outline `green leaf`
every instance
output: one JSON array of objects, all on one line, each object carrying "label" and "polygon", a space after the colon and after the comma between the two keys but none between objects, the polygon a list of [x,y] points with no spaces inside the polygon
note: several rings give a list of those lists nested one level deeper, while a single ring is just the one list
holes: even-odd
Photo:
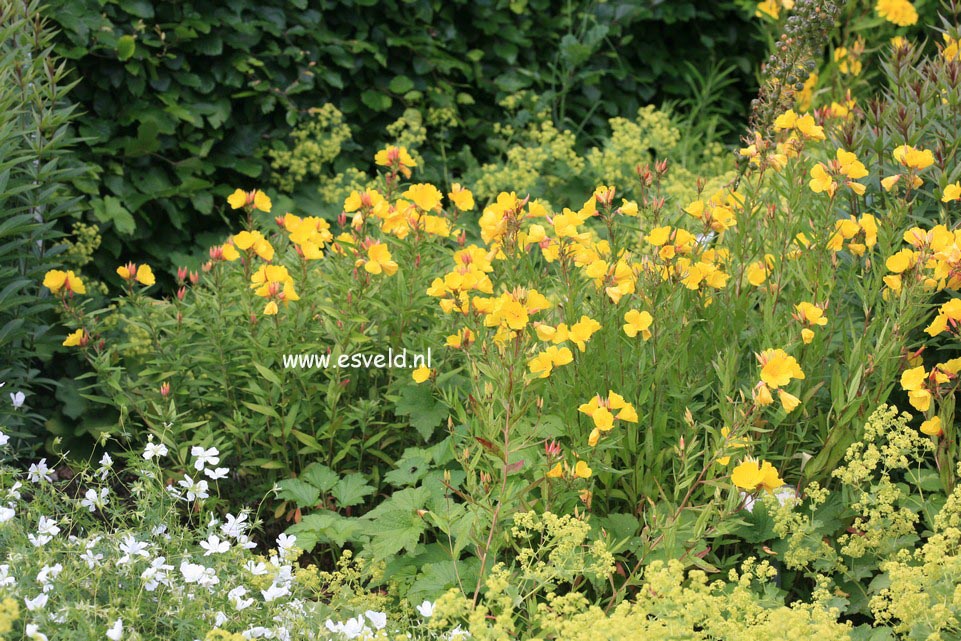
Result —
[{"label": "green leaf", "polygon": [[136,41],[134,37],[130,35],[124,35],[119,38],[117,42],[117,56],[120,61],[125,61],[130,59],[134,54],[136,47]]},{"label": "green leaf", "polygon": [[321,511],[305,516],[299,523],[288,528],[287,534],[296,536],[296,547],[309,552],[319,543],[329,543],[341,548],[349,541],[355,541],[359,540],[363,524],[360,519],[348,518],[331,511]]},{"label": "green leaf", "polygon": [[398,94],[404,94],[414,88],[414,82],[409,77],[402,75],[393,78],[387,88],[392,92]]},{"label": "green leaf", "polygon": [[371,109],[375,111],[385,111],[391,107],[393,103],[392,99],[389,95],[373,90],[366,90],[361,95],[362,102]]},{"label": "green leaf", "polygon": [[120,234],[129,236],[133,234],[136,229],[136,224],[132,215],[123,205],[119,199],[113,196],[106,196],[103,198],[96,198],[91,201],[91,204],[94,216],[101,222],[106,223],[111,222]]},{"label": "green leaf", "polygon": [[320,490],[312,485],[298,478],[281,480],[277,485],[280,489],[277,493],[277,497],[283,500],[294,502],[300,508],[315,506],[318,502],[320,497]]},{"label": "green leaf", "polygon": [[366,478],[363,474],[353,473],[344,477],[338,481],[331,492],[339,507],[348,507],[360,504],[363,502],[364,497],[373,493],[374,488],[366,483]]},{"label": "green leaf", "polygon": [[396,406],[396,413],[410,416],[410,424],[417,430],[425,442],[429,440],[435,428],[448,418],[449,412],[446,406],[434,398],[430,387],[425,385],[409,385],[402,390]]},{"label": "green leaf", "polygon": [[338,474],[325,465],[318,463],[312,463],[302,471],[299,478],[309,483],[323,492],[330,492],[338,482],[340,480]]},{"label": "green leaf", "polygon": [[389,499],[363,517],[367,521],[364,532],[372,538],[367,549],[375,556],[376,560],[384,560],[404,549],[412,553],[426,528],[426,521],[417,513],[424,505],[430,493],[424,488],[412,488],[397,492]]}]

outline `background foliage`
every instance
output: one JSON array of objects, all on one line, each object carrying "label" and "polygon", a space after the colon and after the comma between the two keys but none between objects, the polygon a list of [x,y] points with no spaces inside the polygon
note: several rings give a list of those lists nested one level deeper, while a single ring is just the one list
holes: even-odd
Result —
[{"label": "background foliage", "polygon": [[424,177],[439,180],[486,161],[497,151],[485,145],[503,111],[498,101],[522,89],[543,97],[557,126],[596,137],[611,116],[633,117],[643,104],[688,96],[689,64],[706,73],[713,57],[735,61],[737,82],[724,105],[728,117],[738,119],[752,89],[750,74],[759,48],[745,14],[731,3],[614,1],[555,3],[545,0],[374,2],[370,0],[214,2],[200,11],[189,4],[132,0],[57,0],[49,4],[48,15],[63,28],[58,48],[84,80],[74,95],[85,115],[78,129],[85,139],[80,157],[97,162],[100,175],[76,184],[90,198],[86,217],[103,228],[103,251],[95,258],[102,274],[111,274],[113,263],[127,253],[144,257],[169,270],[212,241],[210,232],[223,229],[221,201],[227,185],[253,185],[266,176],[269,148],[282,148],[289,133],[312,109],[332,102],[343,113],[357,140],[337,161],[340,169],[367,166],[380,141],[371,137],[412,109],[419,114],[430,140],[424,152],[443,175]]},{"label": "background foliage", "polygon": [[66,155],[74,140],[68,128],[76,109],[64,102],[69,89],[64,66],[51,59],[52,33],[38,16],[38,2],[0,1],[0,113],[0,286],[0,382],[6,382],[0,400],[0,423],[19,447],[31,444],[19,438],[37,433],[41,417],[34,409],[38,406],[34,395],[51,382],[40,375],[39,358],[49,357],[55,344],[50,335],[52,299],[36,286],[63,248],[55,246],[55,225],[76,203],[66,195],[65,183],[82,175],[82,169],[74,157]]}]

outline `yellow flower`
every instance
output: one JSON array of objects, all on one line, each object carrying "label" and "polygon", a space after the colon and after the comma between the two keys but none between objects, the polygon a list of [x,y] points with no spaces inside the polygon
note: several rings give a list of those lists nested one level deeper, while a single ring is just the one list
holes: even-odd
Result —
[{"label": "yellow flower", "polygon": [[240,258],[236,248],[232,243],[226,243],[221,246],[221,250],[223,259],[229,261],[234,261]]},{"label": "yellow flower", "polygon": [[228,203],[232,209],[248,208],[259,210],[268,213],[271,211],[272,204],[270,198],[261,191],[257,190],[246,192],[240,189],[236,189],[228,198]]},{"label": "yellow flower", "polygon": [[754,400],[758,405],[765,406],[773,404],[773,397],[770,390],[766,384],[762,381],[754,388],[753,393]]},{"label": "yellow flower", "polygon": [[755,10],[755,17],[769,16],[775,20],[779,18],[781,8],[779,0],[761,0]]},{"label": "yellow flower", "polygon": [[929,377],[925,371],[923,365],[903,371],[900,381],[903,390],[908,391],[909,403],[919,411],[925,412],[929,409],[931,401],[931,394],[925,386]]},{"label": "yellow flower", "polygon": [[452,186],[452,191],[448,193],[448,197],[458,210],[465,211],[470,211],[474,209],[475,203],[472,192],[455,182]]},{"label": "yellow flower", "polygon": [[622,214],[630,217],[634,217],[638,216],[639,210],[637,202],[628,200],[622,198],[622,204],[618,211]]},{"label": "yellow flower", "polygon": [[935,416],[926,420],[921,424],[920,429],[921,432],[927,435],[934,436],[938,436],[943,433],[942,422],[939,416]]},{"label": "yellow flower", "polygon": [[613,429],[614,416],[606,407],[598,407],[592,412],[591,417],[597,429],[603,431],[608,431]]},{"label": "yellow flower", "polygon": [[789,384],[792,379],[802,380],[806,376],[795,359],[780,349],[766,349],[757,357],[762,366],[761,373],[761,380],[773,389]]},{"label": "yellow flower", "polygon": [[943,203],[959,200],[961,200],[961,180],[945,187],[941,200]]},{"label": "yellow flower", "polygon": [[383,273],[389,276],[393,275],[398,270],[398,264],[392,260],[392,257],[386,244],[378,242],[371,245],[367,250],[368,259],[363,261],[364,269],[369,273],[377,275]]},{"label": "yellow flower", "polygon": [[922,170],[932,165],[935,161],[933,153],[929,150],[918,149],[908,145],[901,145],[894,150],[893,155],[894,159],[901,164],[906,167],[917,170]]},{"label": "yellow flower", "polygon": [[412,378],[415,382],[419,384],[425,382],[431,377],[432,370],[423,364],[412,372]]},{"label": "yellow flower", "polygon": [[762,488],[770,492],[780,487],[784,484],[777,471],[771,464],[765,461],[760,464],[754,460],[748,459],[736,466],[732,472],[731,479],[735,486],[750,492]]},{"label": "yellow flower", "polygon": [[413,201],[421,210],[428,211],[433,211],[439,207],[443,197],[442,193],[433,184],[424,183],[410,186],[404,193],[403,196]]},{"label": "yellow flower", "polygon": [[279,311],[277,303],[272,300],[265,305],[264,312],[263,310],[264,315],[276,315]]},{"label": "yellow flower", "polygon": [[570,328],[568,337],[578,348],[583,353],[586,348],[586,342],[590,340],[592,334],[601,329],[600,323],[586,316],[582,316],[581,319]]},{"label": "yellow flower", "polygon": [[907,0],[878,0],[875,9],[878,15],[892,23],[902,27],[914,25],[918,20],[918,13],[912,4]]},{"label": "yellow flower", "polygon": [[537,374],[541,378],[547,378],[551,373],[553,368],[568,364],[573,361],[573,355],[570,349],[566,347],[559,348],[555,345],[552,345],[529,361],[529,367],[532,373]]},{"label": "yellow flower", "polygon": [[242,251],[246,251],[252,248],[255,253],[262,259],[266,261],[272,260],[274,253],[273,247],[270,244],[259,231],[242,231],[234,236],[232,240],[233,244]]},{"label": "yellow flower", "polygon": [[953,298],[939,308],[938,314],[929,326],[925,330],[930,336],[935,336],[947,330],[950,325],[953,330],[957,331],[958,324],[961,323],[961,299]]},{"label": "yellow flower", "polygon": [[73,271],[50,270],[46,273],[42,285],[46,287],[55,295],[63,291],[82,295],[86,293],[85,286],[80,278],[75,275]]},{"label": "yellow flower", "polygon": [[622,326],[627,337],[635,338],[639,332],[645,342],[651,338],[652,333],[649,329],[653,321],[652,315],[648,312],[631,309],[624,315],[625,324]]},{"label": "yellow flower", "polygon": [[389,167],[391,170],[399,172],[406,177],[409,178],[411,174],[411,168],[416,167],[417,164],[405,147],[388,146],[388,147],[377,152],[375,156],[375,163],[380,166]]},{"label": "yellow flower", "polygon": [[590,478],[592,475],[592,471],[585,461],[579,459],[575,466],[574,470],[574,474],[575,478]]},{"label": "yellow flower", "polygon": [[824,314],[824,310],[820,307],[808,302],[802,302],[795,306],[797,314],[797,318],[807,325],[814,325],[823,326],[827,324],[828,320]]},{"label": "yellow flower", "polygon": [[67,336],[62,345],[66,347],[80,346],[85,345],[88,339],[85,330],[81,328],[76,330]]},{"label": "yellow flower", "polygon": [[917,264],[918,258],[917,252],[909,249],[903,249],[898,252],[887,259],[885,264],[888,270],[897,274],[900,274],[912,268]]},{"label": "yellow flower", "polygon": [[141,264],[136,271],[135,279],[142,284],[149,287],[155,284],[155,277],[149,265],[145,264]]},{"label": "yellow flower", "polygon": [[553,468],[546,473],[547,478],[563,478],[563,469],[562,465],[559,461]]},{"label": "yellow flower", "polygon": [[818,163],[811,169],[810,173],[811,179],[809,183],[810,189],[816,193],[828,192],[829,195],[833,196],[837,189],[837,184],[828,172],[823,163]]},{"label": "yellow flower", "polygon": [[791,413],[800,403],[800,399],[782,389],[778,389],[778,396],[782,406],[787,413]]},{"label": "yellow flower", "polygon": [[810,344],[815,336],[815,334],[812,330],[804,327],[801,331],[802,340],[804,344]]}]

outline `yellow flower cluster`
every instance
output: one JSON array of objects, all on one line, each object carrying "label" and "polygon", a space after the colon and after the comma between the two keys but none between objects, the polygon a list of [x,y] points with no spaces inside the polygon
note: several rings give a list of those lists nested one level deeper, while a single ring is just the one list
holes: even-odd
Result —
[{"label": "yellow flower cluster", "polygon": [[755,402],[759,405],[765,406],[773,403],[772,389],[777,391],[779,400],[784,410],[790,414],[800,403],[800,399],[781,388],[790,384],[793,379],[803,380],[805,375],[795,358],[789,355],[783,349],[767,349],[756,355],[761,368],[760,375],[760,381],[754,388],[753,394]]},{"label": "yellow flower cluster", "polygon": [[854,181],[868,176],[869,172],[863,164],[857,158],[855,154],[839,148],[836,152],[836,159],[825,164],[820,162],[813,166],[810,172],[811,179],[809,183],[810,189],[816,193],[826,192],[829,196],[833,197],[837,191],[840,181],[858,195],[865,195],[866,185]]},{"label": "yellow flower cluster", "polygon": [[633,405],[625,400],[622,396],[610,390],[608,396],[602,399],[599,395],[594,396],[588,403],[584,403],[579,406],[578,411],[585,414],[591,418],[594,426],[588,438],[588,444],[591,448],[596,446],[602,435],[614,429],[614,420],[620,420],[631,423],[638,423],[638,415]]},{"label": "yellow flower cluster", "polygon": [[907,0],[878,0],[876,5],[875,10],[879,16],[896,25],[904,27],[914,25],[918,20],[918,14],[912,3]]},{"label": "yellow flower cluster", "polygon": [[896,293],[901,292],[904,279],[908,277],[921,282],[926,290],[940,291],[946,288],[954,290],[961,286],[961,230],[952,231],[943,225],[938,225],[928,230],[915,227],[904,232],[903,239],[912,247],[902,249],[887,258],[885,265],[891,274],[884,277],[884,282],[890,290]]}]

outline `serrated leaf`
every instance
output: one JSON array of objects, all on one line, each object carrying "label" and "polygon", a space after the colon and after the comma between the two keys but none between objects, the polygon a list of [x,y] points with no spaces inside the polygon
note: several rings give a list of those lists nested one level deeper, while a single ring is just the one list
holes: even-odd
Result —
[{"label": "serrated leaf", "polygon": [[349,541],[357,541],[363,525],[360,519],[347,518],[334,512],[328,511],[323,511],[310,514],[304,517],[301,522],[288,528],[287,533],[297,537],[296,547],[309,552],[319,543],[330,543],[338,547],[342,547]]},{"label": "serrated leaf", "polygon": [[341,478],[336,484],[331,492],[339,507],[348,507],[362,503],[365,496],[372,494],[375,488],[366,483],[366,479],[362,474],[352,473]]},{"label": "serrated leaf", "polygon": [[428,386],[410,385],[402,389],[396,408],[397,414],[410,416],[410,424],[415,428],[425,441],[429,440],[435,428],[443,422],[449,415],[449,411],[445,405],[434,398],[431,390]]},{"label": "serrated leaf", "polygon": [[294,502],[299,507],[311,507],[318,503],[320,496],[320,490],[311,484],[298,478],[286,479],[278,482],[279,491],[277,493],[277,497],[281,499]]},{"label": "serrated leaf", "polygon": [[339,481],[339,475],[327,466],[319,463],[312,463],[302,471],[299,478],[309,483],[324,493],[330,492]]},{"label": "serrated leaf", "polygon": [[367,522],[363,531],[372,538],[367,548],[378,560],[383,560],[405,549],[412,553],[426,528],[426,522],[418,514],[418,510],[422,509],[428,497],[428,491],[423,488],[411,488],[397,492],[389,499],[363,517]]}]

